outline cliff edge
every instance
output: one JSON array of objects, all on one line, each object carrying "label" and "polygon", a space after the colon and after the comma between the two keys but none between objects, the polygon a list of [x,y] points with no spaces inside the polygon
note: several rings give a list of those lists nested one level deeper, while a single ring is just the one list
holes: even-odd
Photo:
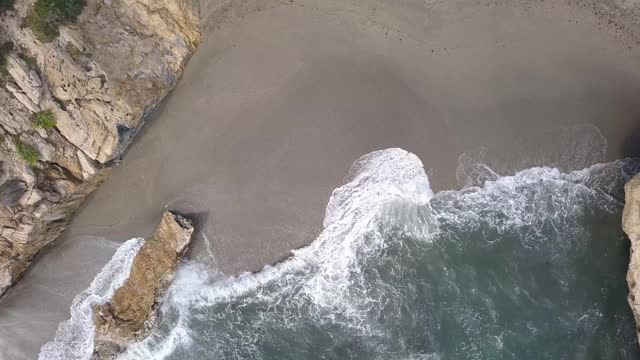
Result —
[{"label": "cliff edge", "polygon": [[[0,2],[0,297],[17,281],[41,248],[52,241],[62,232],[81,203],[103,180],[149,114],[176,83],[189,57],[200,43],[199,9],[193,0],[14,0]],[[59,4],[62,10],[54,9]]]},{"label": "cliff edge", "polygon": [[[637,175],[625,184],[625,204],[623,214],[623,229],[630,239],[631,245],[631,252],[627,276],[627,281],[629,289],[628,301],[634,316],[636,324],[640,324],[640,175]],[[640,325],[636,325],[636,331],[640,341]]]}]

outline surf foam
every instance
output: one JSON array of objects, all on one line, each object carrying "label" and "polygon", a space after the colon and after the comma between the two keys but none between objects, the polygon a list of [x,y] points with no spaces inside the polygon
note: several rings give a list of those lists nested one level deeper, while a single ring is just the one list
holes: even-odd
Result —
[{"label": "surf foam", "polygon": [[113,296],[115,290],[123,284],[128,277],[134,257],[145,241],[140,238],[134,238],[123,243],[117,250],[111,259],[98,274],[87,289],[75,297],[70,308],[70,319],[60,323],[53,340],[45,344],[41,349],[38,360],[83,360],[90,359],[93,351],[95,328],[93,322],[93,306],[104,303]]}]

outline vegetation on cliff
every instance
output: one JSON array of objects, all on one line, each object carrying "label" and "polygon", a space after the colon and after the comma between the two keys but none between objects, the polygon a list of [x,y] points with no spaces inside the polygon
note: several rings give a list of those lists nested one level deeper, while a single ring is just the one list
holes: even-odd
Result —
[{"label": "vegetation on cliff", "polygon": [[33,120],[34,127],[43,129],[48,130],[56,127],[57,123],[55,115],[51,110],[46,110],[36,113]]},{"label": "vegetation on cliff", "polygon": [[36,148],[35,147],[20,140],[16,138],[14,141],[14,145],[16,146],[16,150],[19,155],[24,161],[27,165],[34,166],[38,163],[40,156]]},{"label": "vegetation on cliff", "polygon": [[[59,35],[59,26],[71,24],[75,23],[77,18],[80,14],[85,4],[84,0],[37,0],[33,6],[30,13],[26,19],[26,24],[42,42],[49,42]],[[9,1],[7,0],[0,0],[1,1]]]},{"label": "vegetation on cliff", "polygon": [[[6,57],[13,49],[13,42],[8,41],[0,44],[0,84],[3,84],[9,76],[6,66],[7,61]],[[5,0],[0,0],[0,5],[3,1]]]}]

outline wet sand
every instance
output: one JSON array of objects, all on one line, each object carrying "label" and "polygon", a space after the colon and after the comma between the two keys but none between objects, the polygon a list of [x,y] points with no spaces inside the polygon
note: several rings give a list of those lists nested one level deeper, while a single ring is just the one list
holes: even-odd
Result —
[{"label": "wet sand", "polygon": [[578,132],[586,126],[607,142],[607,151],[589,140],[564,166],[568,168],[637,154],[626,139],[637,130],[640,108],[636,105],[640,86],[640,49],[629,36],[585,6],[545,2],[514,1],[506,5],[462,1],[340,2],[297,0],[280,4],[256,2],[243,6],[229,6],[221,17],[212,3],[203,13],[210,14],[207,37],[190,62],[180,83],[141,133],[106,183],[88,200],[62,238],[42,254],[25,277],[0,306],[0,359],[34,359],[42,344],[52,338],[59,322],[68,318],[70,301],[87,286],[121,241],[150,233],[165,207],[194,216],[201,230],[190,258],[210,263],[227,274],[255,271],[288,255],[290,250],[311,242],[320,231],[325,207],[332,190],[341,184],[352,162],[365,153],[382,148],[401,147],[419,155],[429,173],[434,190],[457,188],[456,173],[459,156],[486,147],[493,153],[524,159],[520,165],[545,165],[549,157],[529,158],[531,146],[559,159],[576,145],[554,134]]}]

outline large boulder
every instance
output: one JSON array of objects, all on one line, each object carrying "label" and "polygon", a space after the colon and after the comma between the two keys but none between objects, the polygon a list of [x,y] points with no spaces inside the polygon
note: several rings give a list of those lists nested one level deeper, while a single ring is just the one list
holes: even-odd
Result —
[{"label": "large boulder", "polygon": [[160,223],[138,252],[133,261],[129,277],[123,285],[116,290],[111,300],[94,308],[95,338],[94,359],[112,359],[129,344],[144,338],[156,321],[157,315],[157,304],[174,276],[176,268],[189,243],[194,229],[190,221],[183,217],[167,211],[163,215]]}]

